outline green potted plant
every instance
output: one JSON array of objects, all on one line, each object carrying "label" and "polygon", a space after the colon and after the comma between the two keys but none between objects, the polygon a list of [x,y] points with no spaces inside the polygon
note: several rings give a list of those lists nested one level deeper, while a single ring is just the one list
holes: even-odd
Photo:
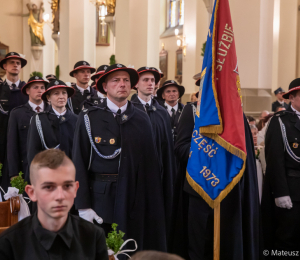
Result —
[{"label": "green potted plant", "polygon": [[110,66],[116,64],[115,55],[111,55],[110,60]]},{"label": "green potted plant", "polygon": [[37,76],[42,78],[43,76],[44,75],[40,72],[35,71],[31,73],[30,76],[31,77]]}]

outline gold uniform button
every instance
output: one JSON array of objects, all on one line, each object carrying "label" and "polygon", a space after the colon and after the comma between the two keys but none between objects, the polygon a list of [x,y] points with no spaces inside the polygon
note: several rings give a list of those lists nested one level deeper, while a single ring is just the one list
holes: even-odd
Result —
[{"label": "gold uniform button", "polygon": [[110,139],[109,143],[110,141],[110,144],[113,144],[111,145],[115,144],[115,139]]}]

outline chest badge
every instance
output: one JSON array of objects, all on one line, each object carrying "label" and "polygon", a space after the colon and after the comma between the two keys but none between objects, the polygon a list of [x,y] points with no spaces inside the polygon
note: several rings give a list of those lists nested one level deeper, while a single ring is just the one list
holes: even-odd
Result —
[{"label": "chest badge", "polygon": [[152,106],[152,110],[155,111],[156,111],[156,107],[154,106]]},{"label": "chest badge", "polygon": [[122,121],[126,121],[128,118],[128,116],[124,114],[122,117]]},{"label": "chest badge", "polygon": [[111,138],[113,139],[109,139],[111,140],[109,141],[111,145],[115,144],[115,139]]},{"label": "chest badge", "polygon": [[100,143],[101,141],[101,137],[95,137],[95,141],[96,143]]},{"label": "chest badge", "polygon": [[299,144],[297,143],[293,143],[293,148],[296,148],[294,149],[298,148]]}]

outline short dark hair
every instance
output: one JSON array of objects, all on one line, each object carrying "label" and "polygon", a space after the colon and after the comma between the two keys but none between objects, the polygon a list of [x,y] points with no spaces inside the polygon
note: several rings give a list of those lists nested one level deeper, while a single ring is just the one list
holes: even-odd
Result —
[{"label": "short dark hair", "polygon": [[249,122],[256,121],[254,117],[250,116],[246,116],[246,118],[247,118]]},{"label": "short dark hair", "polygon": [[30,181],[32,184],[35,180],[36,171],[42,168],[45,168],[56,169],[60,166],[67,163],[70,163],[75,167],[73,163],[64,152],[59,149],[51,149],[40,152],[36,155],[32,161],[30,165]]}]

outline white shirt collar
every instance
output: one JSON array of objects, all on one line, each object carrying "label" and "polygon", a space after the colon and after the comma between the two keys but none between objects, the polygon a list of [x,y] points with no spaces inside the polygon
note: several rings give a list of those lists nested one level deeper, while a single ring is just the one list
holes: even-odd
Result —
[{"label": "white shirt collar", "polygon": [[37,112],[36,109],[37,106],[41,107],[40,108],[40,112],[43,112],[44,110],[44,104],[43,100],[42,103],[38,105],[35,104],[29,100],[28,102],[31,107],[33,111]]},{"label": "white shirt collar", "polygon": [[172,107],[175,111],[176,113],[178,109],[178,101],[174,107],[171,106],[165,102],[164,104],[167,108],[167,110],[171,111]]},{"label": "white shirt collar", "polygon": [[128,100],[125,105],[121,107],[120,108],[107,97],[107,106],[115,115],[119,109],[121,109],[121,113],[125,112],[125,109],[126,111],[128,104]]},{"label": "white shirt collar", "polygon": [[67,110],[67,108],[64,112],[60,113],[57,111],[52,107],[53,110],[57,116],[58,117],[66,114]]},{"label": "white shirt collar", "polygon": [[[11,80],[6,79],[7,84],[10,86],[14,83],[10,81]],[[13,84],[17,85],[15,86],[18,87],[20,83],[20,80],[19,80]]]},{"label": "white shirt collar", "polygon": [[151,104],[151,99],[147,102],[146,102],[143,100],[138,96],[138,98],[140,101],[144,106],[148,103],[149,107]]},{"label": "white shirt collar", "polygon": [[284,100],[282,101],[276,100],[282,105],[284,105]]},{"label": "white shirt collar", "polygon": [[299,119],[300,119],[300,112],[293,108],[292,104],[291,106],[291,109],[296,113]]},{"label": "white shirt collar", "polygon": [[84,90],[88,90],[90,93],[90,86],[89,86],[85,89],[84,89],[80,87],[76,84],[77,89],[78,88],[82,95],[83,95]]}]

